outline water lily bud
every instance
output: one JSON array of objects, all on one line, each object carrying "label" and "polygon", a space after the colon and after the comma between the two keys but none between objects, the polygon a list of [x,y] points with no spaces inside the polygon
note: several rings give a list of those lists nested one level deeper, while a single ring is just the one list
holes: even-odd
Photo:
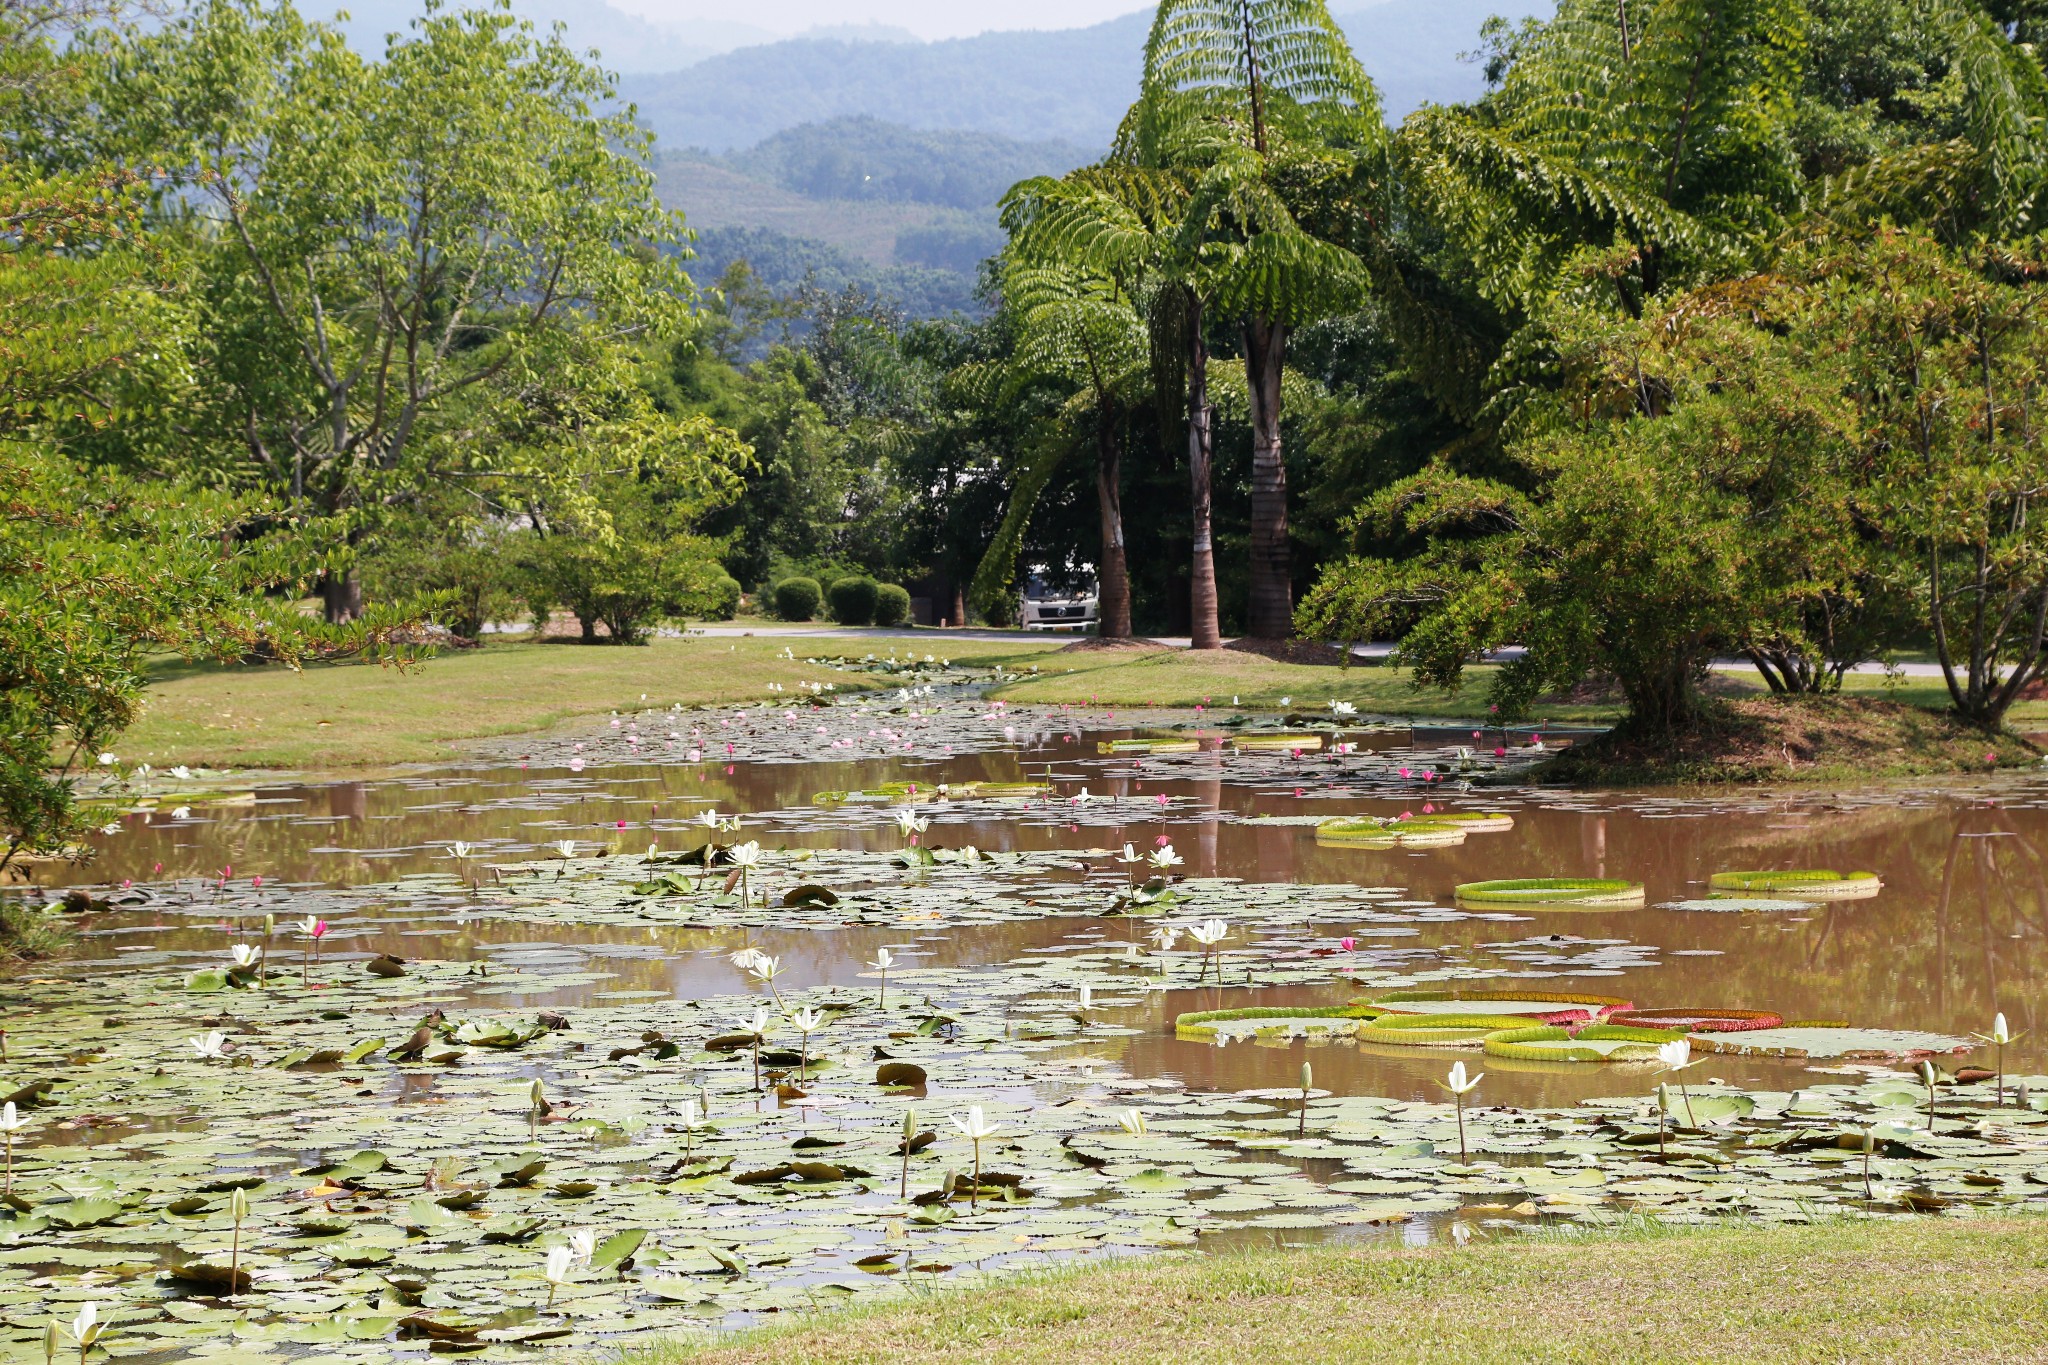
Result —
[{"label": "water lily bud", "polygon": [[546,1105],[543,1082],[537,1078],[531,1083],[529,1094],[532,1107],[539,1110]]},{"label": "water lily bud", "polygon": [[1310,1062],[1304,1061],[1301,1066],[1300,1075],[1300,1086],[1303,1091],[1307,1092],[1313,1089],[1312,1068]]},{"label": "water lily bud", "polygon": [[249,1210],[246,1193],[243,1189],[237,1188],[231,1192],[229,1210],[230,1216],[238,1222],[246,1218]]},{"label": "water lily bud", "polygon": [[906,1108],[903,1119],[903,1136],[906,1143],[916,1135],[917,1130],[915,1109]]},{"label": "water lily bud", "polygon": [[1669,1094],[1668,1085],[1664,1083],[1659,1083],[1655,1092],[1655,1096],[1660,1113],[1669,1113]]}]

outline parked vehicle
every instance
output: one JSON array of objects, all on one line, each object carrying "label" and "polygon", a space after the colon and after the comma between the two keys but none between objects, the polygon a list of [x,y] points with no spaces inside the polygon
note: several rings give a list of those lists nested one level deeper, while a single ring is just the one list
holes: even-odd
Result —
[{"label": "parked vehicle", "polygon": [[1042,566],[1033,569],[1026,576],[1021,602],[1019,621],[1023,629],[1038,631],[1092,631],[1098,626],[1098,586],[1094,574],[1085,573],[1076,579],[1055,576]]}]

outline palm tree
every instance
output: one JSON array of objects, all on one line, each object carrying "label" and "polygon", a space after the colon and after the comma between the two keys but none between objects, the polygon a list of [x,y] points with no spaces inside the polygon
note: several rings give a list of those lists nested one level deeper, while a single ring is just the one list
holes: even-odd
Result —
[{"label": "palm tree", "polygon": [[[1300,210],[1332,198],[1357,199],[1385,145],[1376,92],[1321,0],[1162,0],[1147,40],[1140,97],[1120,135],[1120,154],[1135,165],[1190,172],[1194,179],[1180,237],[1214,288],[1218,310],[1240,319],[1252,424],[1251,599],[1247,625],[1255,637],[1283,637],[1291,633],[1292,593],[1285,462],[1281,438],[1282,384],[1288,335],[1295,326],[1355,308],[1368,277],[1356,253],[1310,231]],[[1205,468],[1195,471],[1198,544],[1205,505]],[[1196,436],[1190,436],[1191,465],[1206,465]],[[1207,405],[1190,401],[1191,431]],[[1201,382],[1191,366],[1191,390]]]},{"label": "palm tree", "polygon": [[1065,262],[1081,270],[1128,282],[1126,288],[1146,297],[1156,399],[1163,423],[1185,395],[1187,457],[1191,483],[1192,523],[1190,578],[1191,644],[1197,650],[1221,646],[1212,538],[1210,472],[1213,453],[1204,325],[1216,284],[1201,258],[1199,235],[1187,231],[1191,176],[1179,171],[1141,166],[1114,158],[1058,177],[1036,177],[1014,186],[1003,200],[1003,221],[1011,236],[1011,252],[1023,258]]},{"label": "palm tree", "polygon": [[1035,261],[1012,253],[1003,268],[1004,309],[1014,317],[1018,332],[1013,352],[1001,370],[980,375],[1001,402],[1015,401],[1027,390],[1048,384],[1070,389],[1036,447],[1029,452],[1002,523],[975,576],[973,593],[985,611],[1008,595],[1023,534],[1040,494],[1067,456],[1092,440],[1100,523],[1099,636],[1126,639],[1132,634],[1129,580],[1120,501],[1122,435],[1125,421],[1149,385],[1145,324],[1130,291],[1115,275],[1064,263]]}]

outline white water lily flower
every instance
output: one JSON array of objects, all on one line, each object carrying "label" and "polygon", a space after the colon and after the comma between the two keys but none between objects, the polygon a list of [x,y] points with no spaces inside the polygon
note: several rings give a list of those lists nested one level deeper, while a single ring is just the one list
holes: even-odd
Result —
[{"label": "white water lily flower", "polygon": [[949,1121],[969,1140],[977,1142],[988,1138],[999,1132],[1000,1124],[988,1121],[981,1106],[970,1106],[965,1116],[949,1114]]},{"label": "white water lily flower", "polygon": [[1329,705],[1334,715],[1342,717],[1355,715],[1357,709],[1355,705],[1347,701],[1332,700]]},{"label": "white water lily flower", "polygon": [[467,859],[472,851],[472,846],[466,841],[457,840],[452,842],[449,847],[453,857],[457,859]]},{"label": "white water lily flower", "polygon": [[683,1125],[688,1129],[694,1130],[700,1125],[702,1116],[699,1102],[692,1098],[686,1098],[680,1102],[680,1112]]},{"label": "white water lily flower", "polygon": [[1279,699],[1282,707],[1290,706],[1292,702],[1292,696],[1284,696]]},{"label": "white water lily flower", "polygon": [[931,823],[929,818],[920,818],[913,808],[905,807],[894,812],[893,817],[902,835],[906,837],[921,833],[928,829]]},{"label": "white water lily flower", "polygon": [[757,1008],[752,1015],[735,1015],[729,1016],[739,1027],[742,1031],[751,1036],[763,1036],[771,1029],[774,1021],[765,1008]]},{"label": "white water lily flower", "polygon": [[112,766],[117,760],[116,755],[110,752],[103,752],[98,755],[98,761],[101,766]]},{"label": "white water lily flower", "polygon": [[187,780],[191,778],[192,774],[191,770],[182,764],[174,767],[171,771],[173,776],[180,780]]},{"label": "white water lily flower", "polygon": [[231,955],[236,968],[247,968],[255,965],[261,954],[261,948],[248,944],[236,944],[231,946]]},{"label": "white water lily flower", "polygon": [[573,1253],[577,1264],[589,1264],[596,1248],[596,1231],[590,1228],[581,1228],[570,1231],[567,1235],[569,1247]]},{"label": "white water lily flower", "polygon": [[1083,982],[1079,987],[1079,1009],[1084,1012],[1090,1010],[1093,1006],[1092,984]]},{"label": "white water lily flower", "polygon": [[316,936],[320,931],[322,923],[317,916],[309,915],[300,921],[298,927],[301,933],[310,936]]},{"label": "white water lily flower", "polygon": [[562,839],[556,843],[555,847],[565,859],[575,857],[577,841],[573,839]]},{"label": "white water lily flower", "polygon": [[1457,1061],[1451,1068],[1443,1087],[1450,1093],[1461,1096],[1475,1089],[1484,1076],[1483,1072],[1468,1076],[1464,1061]]},{"label": "white water lily flower", "polygon": [[1122,847],[1121,853],[1116,856],[1116,860],[1127,865],[1134,865],[1146,861],[1147,855],[1137,852],[1132,844],[1127,842]]},{"label": "white water lily flower", "polygon": [[886,971],[893,965],[895,960],[893,955],[889,949],[883,947],[877,949],[875,956],[867,965],[879,971]]},{"label": "white water lily flower", "polygon": [[817,1031],[828,1017],[823,1013],[808,1006],[794,1011],[787,1012],[785,1016],[792,1026],[805,1035]]},{"label": "white water lily flower", "polygon": [[768,961],[767,955],[757,948],[749,947],[737,951],[730,955],[729,961],[737,968],[750,973],[756,965]]},{"label": "white water lily flower", "polygon": [[1173,925],[1161,925],[1153,930],[1150,935],[1160,951],[1171,951],[1177,943],[1181,930]]},{"label": "white water lily flower", "polygon": [[756,960],[746,969],[750,974],[765,983],[770,983],[783,972],[779,958],[760,953]]},{"label": "white water lily flower", "polygon": [[1162,871],[1166,871],[1183,864],[1184,860],[1175,852],[1173,846],[1169,843],[1158,848],[1149,855],[1149,860],[1153,867]]},{"label": "white water lily flower", "polygon": [[1694,1064],[1691,1054],[1691,1046],[1688,1040],[1681,1038],[1660,1045],[1656,1051],[1658,1060],[1666,1070],[1673,1072],[1685,1069]]},{"label": "white water lily flower", "polygon": [[575,1252],[572,1247],[565,1245],[552,1248],[547,1252],[544,1273],[545,1277],[549,1284],[558,1286],[566,1283],[575,1258]]},{"label": "white water lily flower", "polygon": [[755,841],[748,841],[732,846],[728,851],[733,864],[743,869],[751,869],[760,866],[762,853],[759,843]]},{"label": "white water lily flower", "polygon": [[718,830],[721,825],[721,817],[714,807],[703,811],[699,818],[702,824],[708,829],[714,831]]},{"label": "white water lily flower", "polygon": [[80,1346],[82,1351],[98,1337],[96,1302],[88,1301],[81,1308],[76,1316],[66,1329],[74,1342]]},{"label": "white water lily flower", "polygon": [[228,1041],[226,1035],[219,1031],[213,1031],[204,1035],[194,1036],[187,1041],[199,1059],[225,1059],[228,1055]]},{"label": "white water lily flower", "polygon": [[1118,1124],[1126,1133],[1136,1136],[1147,1134],[1146,1116],[1139,1110],[1133,1107],[1121,1110],[1116,1116]]},{"label": "white water lily flower", "polygon": [[1228,922],[1217,918],[1212,919],[1188,926],[1187,931],[1190,938],[1205,947],[1211,947],[1219,943],[1228,936],[1230,929]]},{"label": "white water lily flower", "polygon": [[33,1119],[20,1117],[14,1102],[8,1101],[0,1109],[0,1132],[11,1133],[27,1128],[33,1123]]},{"label": "white water lily flower", "polygon": [[189,818],[190,814],[190,806],[178,806],[173,809],[171,813],[173,818],[179,820]]}]

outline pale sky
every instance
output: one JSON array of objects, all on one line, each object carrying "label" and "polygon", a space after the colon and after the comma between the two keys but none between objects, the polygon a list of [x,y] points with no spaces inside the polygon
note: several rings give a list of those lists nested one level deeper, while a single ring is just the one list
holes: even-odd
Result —
[{"label": "pale sky", "polygon": [[1140,0],[900,0],[750,0],[740,5],[728,0],[610,0],[615,7],[653,19],[674,21],[709,20],[746,23],[788,35],[820,25],[879,24],[907,29],[927,39],[962,37],[994,29],[1058,29],[1089,25],[1151,6]]}]

